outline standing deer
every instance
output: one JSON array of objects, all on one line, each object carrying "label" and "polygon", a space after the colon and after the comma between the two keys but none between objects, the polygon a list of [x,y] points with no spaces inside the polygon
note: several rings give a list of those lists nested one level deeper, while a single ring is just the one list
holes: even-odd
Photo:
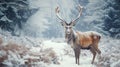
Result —
[{"label": "standing deer", "polygon": [[82,6],[79,5],[78,7],[79,11],[79,13],[76,19],[72,20],[70,23],[67,23],[64,19],[63,20],[59,14],[60,11],[58,6],[55,10],[57,18],[59,18],[61,21],[61,23],[65,30],[65,38],[68,44],[70,44],[74,51],[76,63],[77,64],[79,65],[79,56],[81,51],[79,50],[84,49],[90,50],[93,55],[93,58],[91,63],[93,64],[96,56],[96,53],[101,54],[101,52],[98,47],[98,44],[100,40],[101,36],[99,33],[93,31],[83,32],[78,31],[74,31],[72,27],[76,25],[75,24],[76,20],[78,20],[80,17],[82,13]]}]

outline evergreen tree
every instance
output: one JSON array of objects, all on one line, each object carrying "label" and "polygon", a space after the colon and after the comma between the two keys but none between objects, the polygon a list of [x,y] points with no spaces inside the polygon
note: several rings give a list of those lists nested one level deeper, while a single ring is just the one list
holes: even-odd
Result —
[{"label": "evergreen tree", "polygon": [[120,38],[120,0],[107,0],[107,4],[108,4],[105,9],[106,10],[106,14],[104,20],[104,25],[103,30],[104,30],[110,33],[110,36],[113,37]]},{"label": "evergreen tree", "polygon": [[83,20],[84,20],[84,22],[90,23],[89,27],[91,30],[95,30],[100,32],[104,34],[105,35],[112,36],[110,37],[120,38],[120,0],[89,0],[89,2],[86,6],[86,14]]},{"label": "evergreen tree", "polygon": [[[12,34],[12,35],[16,35],[16,33],[18,30],[19,28],[19,30],[23,28],[24,25],[27,20],[31,15],[32,13],[33,15],[33,11],[34,12],[38,9],[29,9],[29,5],[27,0],[0,0],[0,28],[4,30],[10,31]],[[18,33],[17,35],[19,35]]]}]

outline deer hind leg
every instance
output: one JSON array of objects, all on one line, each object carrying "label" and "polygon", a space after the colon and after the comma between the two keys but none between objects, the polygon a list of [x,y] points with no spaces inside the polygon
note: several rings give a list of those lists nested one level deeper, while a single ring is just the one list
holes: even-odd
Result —
[{"label": "deer hind leg", "polygon": [[98,54],[102,54],[101,53],[100,49],[97,48],[97,49]]},{"label": "deer hind leg", "polygon": [[96,53],[101,54],[101,52],[99,48],[98,47],[99,40],[94,42],[93,43],[93,48],[98,52]]},{"label": "deer hind leg", "polygon": [[96,53],[101,54],[101,52],[99,48],[98,49],[98,45],[96,45],[92,47],[98,52]]},{"label": "deer hind leg", "polygon": [[93,64],[96,56],[96,52],[94,48],[92,47],[91,46],[90,50],[93,55],[93,58],[91,64]]}]

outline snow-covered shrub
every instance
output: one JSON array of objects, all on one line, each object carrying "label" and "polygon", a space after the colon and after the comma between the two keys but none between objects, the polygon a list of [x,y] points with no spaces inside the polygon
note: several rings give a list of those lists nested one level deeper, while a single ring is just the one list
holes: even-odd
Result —
[{"label": "snow-covered shrub", "polygon": [[[45,45],[41,42],[42,43],[38,43],[42,40],[38,39],[37,41],[35,38],[26,37],[28,38],[24,37],[18,37],[10,35],[9,36],[6,32],[5,35],[3,35],[1,34],[2,39],[1,37],[0,40],[0,66],[1,64],[3,65],[14,66],[25,65],[29,66],[41,64],[42,61],[45,64],[59,64],[59,58],[55,51],[56,50],[52,50],[54,49],[49,47],[47,48],[42,47]],[[34,46],[37,45],[39,46]]]},{"label": "snow-covered shrub", "polygon": [[61,43],[65,41],[65,39],[63,38],[53,38],[51,39],[53,43],[54,42]]},{"label": "snow-covered shrub", "polygon": [[59,63],[58,60],[57,56],[55,52],[52,48],[47,48],[42,51],[40,52],[42,52],[41,59],[43,62],[47,63],[51,63],[58,64]]},{"label": "snow-covered shrub", "polygon": [[74,56],[73,50],[70,45],[66,45],[64,49],[64,53],[65,55]]},{"label": "snow-covered shrub", "polygon": [[111,67],[120,67],[120,60],[111,64]]},{"label": "snow-covered shrub", "polygon": [[28,50],[28,48],[27,48],[24,46],[23,46],[13,43],[9,42],[11,43],[9,43],[5,45],[2,44],[0,47],[0,51],[1,49],[0,54],[0,63],[2,63],[6,65],[10,64],[10,65],[14,64],[12,65],[18,65],[22,63],[24,61],[20,61],[22,60],[22,55],[23,57],[24,53],[25,55]]},{"label": "snow-covered shrub", "polygon": [[100,44],[102,53],[100,58],[98,58],[98,63],[95,65],[98,67],[98,66],[103,67],[119,67],[120,65],[119,66],[118,61],[120,61],[120,56],[119,58],[120,54],[120,50],[119,52],[120,47],[119,44],[120,44],[119,40],[111,38],[103,38]]},{"label": "snow-covered shrub", "polygon": [[5,51],[1,50],[0,51],[0,63],[1,63],[8,58],[7,55],[7,53]]}]

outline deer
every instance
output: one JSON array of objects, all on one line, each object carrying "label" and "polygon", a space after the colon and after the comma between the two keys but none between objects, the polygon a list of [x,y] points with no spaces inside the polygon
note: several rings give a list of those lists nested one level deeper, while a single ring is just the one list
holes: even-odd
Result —
[{"label": "deer", "polygon": [[64,28],[65,32],[65,39],[68,45],[69,44],[70,45],[74,52],[75,58],[75,63],[79,65],[80,64],[79,61],[80,56],[79,58],[81,51],[81,49],[86,50],[84,49],[89,50],[90,50],[90,51],[93,55],[93,57],[91,63],[92,64],[93,64],[97,53],[100,55],[101,53],[100,48],[99,50],[98,45],[99,43],[101,38],[101,34],[97,32],[93,31],[89,31],[85,32],[77,31],[73,30],[73,26],[77,25],[76,24],[76,21],[79,19],[82,14],[82,10],[83,8],[79,3],[78,8],[79,13],[77,17],[78,18],[76,18],[70,21],[72,22],[68,23],[59,15],[60,10],[58,6],[55,8],[55,12],[58,19],[60,19],[61,23],[61,24]]}]

